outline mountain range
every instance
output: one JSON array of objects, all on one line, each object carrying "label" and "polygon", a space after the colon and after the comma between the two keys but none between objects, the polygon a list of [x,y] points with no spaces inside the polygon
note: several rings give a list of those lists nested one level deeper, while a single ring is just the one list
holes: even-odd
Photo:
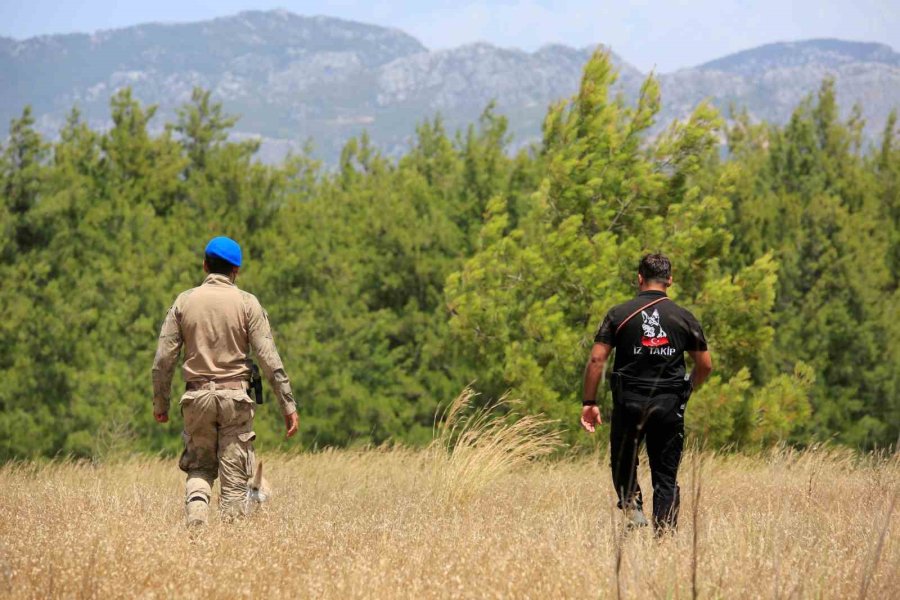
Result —
[{"label": "mountain range", "polygon": [[[57,133],[71,107],[78,106],[87,121],[98,128],[110,126],[108,99],[118,89],[128,85],[142,102],[160,105],[156,126],[174,118],[176,108],[188,100],[195,85],[210,89],[229,113],[241,115],[233,136],[263,138],[263,160],[274,160],[311,140],[318,155],[332,162],[346,139],[367,130],[373,141],[387,153],[398,154],[407,148],[416,123],[440,113],[451,130],[475,121],[488,103],[495,100],[499,111],[508,116],[515,145],[536,141],[549,104],[576,91],[583,66],[595,49],[553,45],[531,52],[479,43],[434,52],[403,31],[327,17],[306,17],[279,10],[244,12],[234,16],[187,24],[148,24],[90,34],[49,35],[20,40],[0,37],[0,120],[6,123],[31,104],[40,130],[51,138]],[[839,102],[846,114],[854,103],[861,104],[870,140],[879,134],[890,111],[900,105],[900,54],[882,44],[823,39],[765,45],[676,72],[658,74],[664,100],[656,129],[689,113],[697,103],[707,98],[727,113],[730,106],[745,108],[754,119],[783,123],[804,96],[817,89],[824,77],[835,77]],[[612,52],[612,60],[620,74],[615,90],[633,101],[646,75]]]}]

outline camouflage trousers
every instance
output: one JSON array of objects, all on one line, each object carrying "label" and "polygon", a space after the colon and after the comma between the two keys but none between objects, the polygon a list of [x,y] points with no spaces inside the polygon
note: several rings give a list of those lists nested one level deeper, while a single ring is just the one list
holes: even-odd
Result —
[{"label": "camouflage trousers", "polygon": [[255,438],[253,430],[254,404],[245,391],[225,389],[202,389],[185,393],[180,401],[184,424],[183,437],[185,448],[179,461],[179,468],[187,473],[185,504],[200,500],[209,505],[213,481],[220,476],[221,490],[219,504],[220,510],[231,516],[239,514],[244,506],[248,485],[254,474],[255,458],[252,442]]}]

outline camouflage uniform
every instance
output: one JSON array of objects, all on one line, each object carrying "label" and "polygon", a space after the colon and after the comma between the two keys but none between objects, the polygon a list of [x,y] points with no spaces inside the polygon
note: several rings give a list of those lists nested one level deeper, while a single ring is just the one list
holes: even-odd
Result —
[{"label": "camouflage uniform", "polygon": [[184,345],[183,375],[188,387],[180,402],[184,423],[183,437],[185,448],[178,465],[187,474],[185,502],[189,520],[205,521],[213,482],[217,476],[221,477],[220,509],[232,514],[240,510],[255,469],[253,419],[255,405],[247,393],[251,367],[249,353],[252,349],[279,402],[284,416],[297,412],[291,387],[273,340],[267,316],[256,297],[237,288],[226,275],[209,274],[201,285],[179,295],[166,317],[162,327],[152,371],[155,413],[168,412],[172,376],[179,352]]}]

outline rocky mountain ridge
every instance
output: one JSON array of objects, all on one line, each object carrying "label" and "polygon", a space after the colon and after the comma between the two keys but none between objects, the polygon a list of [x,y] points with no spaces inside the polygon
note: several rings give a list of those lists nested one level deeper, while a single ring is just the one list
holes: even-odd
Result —
[{"label": "rocky mountain ridge", "polygon": [[[420,41],[399,30],[325,17],[304,17],[284,11],[253,11],[203,22],[183,24],[150,24],[91,34],[41,36],[25,40],[0,39],[0,120],[7,122],[31,103],[43,133],[54,136],[75,104],[93,126],[104,127],[109,123],[108,98],[119,88],[130,85],[138,99],[160,105],[158,122],[173,118],[177,107],[188,100],[194,85],[210,89],[227,111],[242,116],[234,132],[237,137],[260,136],[264,141],[264,158],[274,159],[310,140],[325,159],[332,161],[347,138],[367,130],[375,143],[391,154],[403,152],[416,123],[440,112],[451,129],[473,122],[488,103],[496,100],[499,111],[509,116],[516,144],[537,140],[548,104],[575,92],[583,66],[594,49],[553,45],[531,52],[479,43],[430,52]],[[755,119],[783,122],[803,96],[816,89],[824,77],[835,77],[839,99],[845,111],[858,101],[863,107],[870,135],[876,136],[890,111],[900,104],[900,55],[886,45],[834,40],[813,40],[766,45],[712,61],[696,67],[658,75],[664,95],[658,128],[686,114],[705,97],[724,110],[731,106],[745,107]],[[620,74],[617,90],[633,100],[645,75],[615,54],[611,56]]]}]

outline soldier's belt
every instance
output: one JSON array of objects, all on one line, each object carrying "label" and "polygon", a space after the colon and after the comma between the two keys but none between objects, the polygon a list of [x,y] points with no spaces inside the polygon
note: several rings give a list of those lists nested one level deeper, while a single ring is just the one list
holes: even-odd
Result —
[{"label": "soldier's belt", "polygon": [[206,381],[200,382],[198,381],[186,383],[186,391],[195,391],[203,389],[210,390],[222,389],[243,390],[248,389],[249,382],[245,380],[231,380],[227,381]]}]

